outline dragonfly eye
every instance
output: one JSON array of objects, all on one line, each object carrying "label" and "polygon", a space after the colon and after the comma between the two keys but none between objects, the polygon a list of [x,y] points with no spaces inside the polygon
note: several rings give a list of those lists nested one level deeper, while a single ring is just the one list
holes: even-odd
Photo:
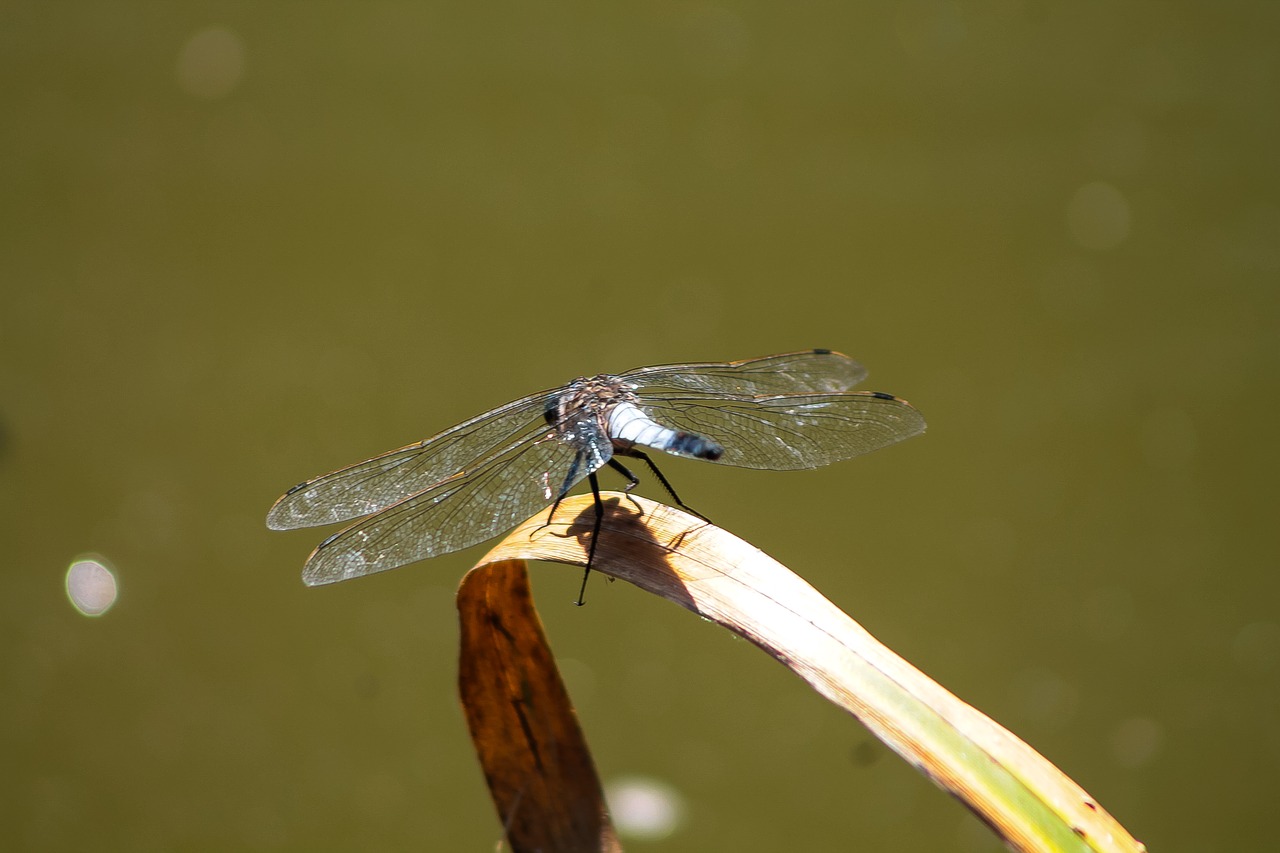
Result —
[{"label": "dragonfly eye", "polygon": [[544,418],[548,425],[555,426],[560,420],[560,412],[559,397],[556,395],[548,395],[544,410]]}]

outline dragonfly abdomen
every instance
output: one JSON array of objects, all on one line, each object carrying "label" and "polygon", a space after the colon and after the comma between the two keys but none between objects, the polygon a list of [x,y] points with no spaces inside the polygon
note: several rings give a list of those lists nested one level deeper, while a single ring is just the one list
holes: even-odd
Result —
[{"label": "dragonfly abdomen", "polygon": [[676,455],[709,460],[719,459],[724,450],[718,443],[694,433],[668,428],[654,421],[637,406],[626,401],[612,406],[608,418],[608,432],[615,445],[623,449],[638,445]]}]

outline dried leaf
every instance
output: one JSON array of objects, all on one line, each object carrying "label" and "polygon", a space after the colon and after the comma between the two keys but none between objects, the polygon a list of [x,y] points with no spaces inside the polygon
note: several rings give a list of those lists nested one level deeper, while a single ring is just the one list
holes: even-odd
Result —
[{"label": "dried leaf", "polygon": [[[1021,740],[941,687],[879,642],[800,577],[741,539],[678,510],[637,497],[606,493],[606,512],[592,568],[672,601],[750,640],[796,673],[826,698],[847,710],[893,750],[969,807],[1015,851],[1141,851],[1146,850],[1083,790]],[[583,565],[594,514],[592,498],[586,495],[563,500],[551,524],[545,511],[517,527],[482,560],[462,584],[464,703],[493,794],[514,849],[615,849],[590,759],[523,583],[507,587],[492,574],[522,574],[524,559]],[[514,828],[525,823],[580,827],[571,844],[517,842]],[[469,692],[477,683],[494,685],[473,714]],[[539,641],[526,646],[522,639],[530,622]],[[528,611],[516,622],[507,617],[508,606]],[[506,741],[495,751],[494,728],[507,732]],[[484,659],[470,660],[480,646],[487,646]],[[572,799],[576,814],[559,814]],[[502,594],[476,592],[476,583]],[[474,635],[488,635],[487,642],[474,643]]]},{"label": "dried leaf", "polygon": [[534,608],[524,563],[516,560],[480,564],[465,576],[458,595],[461,629],[459,689],[471,734],[508,840],[514,851],[620,851],[610,822],[594,764]]}]

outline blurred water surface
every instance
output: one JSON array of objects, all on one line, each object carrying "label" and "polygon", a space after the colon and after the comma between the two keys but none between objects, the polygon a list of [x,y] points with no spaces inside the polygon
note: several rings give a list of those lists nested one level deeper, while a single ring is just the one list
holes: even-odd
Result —
[{"label": "blurred water surface", "polygon": [[[0,183],[0,538],[8,558],[0,582],[0,730],[6,755],[0,833],[4,849],[491,849],[500,835],[456,705],[453,589],[480,549],[319,591],[300,585],[302,559],[324,533],[269,534],[264,511],[289,484],[425,436],[508,399],[585,374],[672,361],[733,359],[819,345],[846,351],[871,367],[869,387],[907,397],[930,418],[926,436],[853,462],[802,475],[737,471],[675,460],[663,466],[691,504],[795,568],[892,647],[1043,751],[1154,849],[1235,850],[1264,847],[1280,761],[1280,626],[1274,491],[1280,217],[1276,4],[986,2],[669,4],[633,10],[582,5],[9,3],[0,14]],[[679,808],[661,849],[998,849],[977,821],[755,650],[621,584],[592,583],[587,608],[572,608],[577,573],[538,567],[539,602],[606,780],[644,778]],[[115,605],[91,618],[68,599],[68,570],[81,561]]]}]

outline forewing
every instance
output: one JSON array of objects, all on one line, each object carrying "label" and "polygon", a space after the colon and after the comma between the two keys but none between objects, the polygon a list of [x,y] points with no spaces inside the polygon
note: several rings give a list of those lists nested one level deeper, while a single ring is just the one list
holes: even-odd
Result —
[{"label": "forewing", "polygon": [[525,440],[484,461],[343,530],[321,543],[308,559],[302,574],[307,585],[324,584],[379,572],[474,545],[518,524],[608,461],[613,447],[605,435],[580,430],[576,441],[568,443],[549,433],[534,440]]},{"label": "forewing", "polygon": [[905,401],[881,392],[852,392],[840,394],[784,395],[744,399],[719,399],[709,395],[695,394],[642,397],[642,407],[658,423],[711,438],[724,448],[717,462],[738,467],[779,470],[809,469],[855,457],[903,440],[925,431],[925,418]]},{"label": "forewing", "polygon": [[290,529],[335,523],[375,513],[434,486],[537,431],[548,432],[544,417],[545,400],[551,392],[544,392],[520,399],[466,421],[423,441],[392,451],[300,484],[281,497],[269,511],[266,524],[273,529]]},{"label": "forewing", "polygon": [[666,365],[634,369],[621,375],[627,381],[636,385],[641,396],[695,392],[703,396],[739,399],[798,394],[833,394],[848,391],[865,379],[867,372],[862,365],[845,355],[827,350],[809,350],[720,364],[715,362]]}]

